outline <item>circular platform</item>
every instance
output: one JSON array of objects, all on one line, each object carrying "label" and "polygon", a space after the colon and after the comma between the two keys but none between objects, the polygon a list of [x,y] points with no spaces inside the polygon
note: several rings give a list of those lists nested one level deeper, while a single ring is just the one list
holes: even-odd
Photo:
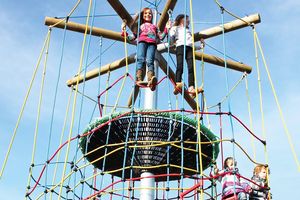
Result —
[{"label": "circular platform", "polygon": [[[141,172],[148,171],[156,175],[163,174],[181,173],[182,161],[183,157],[183,171],[184,175],[195,175],[199,170],[199,162],[196,126],[197,121],[182,115],[181,113],[168,113],[148,111],[137,111],[133,113],[117,113],[103,117],[90,124],[84,133],[90,132],[92,133],[81,138],[80,146],[85,158],[96,167],[103,171],[116,176],[122,177],[123,172],[125,178],[129,178],[132,172],[132,178],[136,177],[140,177]],[[216,160],[219,151],[218,143],[209,143],[209,142],[218,140],[216,136],[204,126],[201,125],[201,142],[208,142],[201,145],[203,169],[206,169],[212,161],[213,156]],[[155,181],[162,181],[167,178],[161,177]],[[181,177],[170,177],[171,181]],[[123,162],[126,154],[125,165]],[[182,152],[181,143],[183,144],[183,151]]]}]

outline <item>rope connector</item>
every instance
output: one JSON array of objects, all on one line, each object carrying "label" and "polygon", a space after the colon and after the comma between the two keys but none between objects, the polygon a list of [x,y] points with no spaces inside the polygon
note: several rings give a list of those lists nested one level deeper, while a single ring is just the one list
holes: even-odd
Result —
[{"label": "rope connector", "polygon": [[170,19],[170,15],[171,17],[173,12],[170,8],[167,12],[169,16]]},{"label": "rope connector", "polygon": [[265,140],[261,140],[262,144],[266,146],[266,141]]},{"label": "rope connector", "polygon": [[235,139],[233,137],[230,141],[231,143],[235,143]]}]

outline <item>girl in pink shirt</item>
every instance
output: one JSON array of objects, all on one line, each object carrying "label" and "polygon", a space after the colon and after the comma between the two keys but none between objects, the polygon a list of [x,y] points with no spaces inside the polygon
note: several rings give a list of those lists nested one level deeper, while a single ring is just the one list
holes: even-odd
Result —
[{"label": "girl in pink shirt", "polygon": [[[167,28],[165,28],[163,33],[160,33],[156,25],[152,24],[153,16],[152,10],[149,8],[144,8],[139,15],[135,16],[134,23],[136,23],[140,17],[140,24],[138,33],[133,32],[133,36],[126,37],[131,41],[137,39],[137,49],[138,47],[137,56],[137,65],[136,78],[138,82],[143,81],[143,77],[145,72],[144,65],[146,63],[148,69],[147,73],[148,85],[153,92],[156,89],[157,79],[155,76],[154,67],[154,58],[157,45],[161,40],[163,40],[167,33]],[[122,35],[126,34],[124,32],[126,24],[122,23]],[[166,25],[169,26],[169,24]]]}]

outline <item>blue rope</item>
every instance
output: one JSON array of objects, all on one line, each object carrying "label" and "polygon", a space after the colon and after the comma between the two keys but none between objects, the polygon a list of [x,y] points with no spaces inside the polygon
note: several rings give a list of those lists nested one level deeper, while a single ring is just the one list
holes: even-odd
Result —
[{"label": "blue rope", "polygon": [[[167,43],[168,43],[167,49],[168,53],[167,62],[167,78],[170,80],[169,74],[170,68],[169,64],[171,56],[170,55],[170,34],[168,30],[168,39]],[[171,97],[170,81],[167,81],[168,93],[168,104],[169,110],[172,110]],[[170,145],[168,145],[167,148],[167,174],[171,173],[170,172],[169,166],[170,162]],[[172,123],[172,116],[170,112],[169,116],[171,119],[169,123],[168,140],[169,142],[171,137]],[[170,178],[171,177],[167,176],[167,188],[169,188],[170,188]],[[169,15],[169,20],[173,21],[172,20],[172,12],[170,12]],[[166,194],[167,200],[169,197],[169,189],[168,189]]]},{"label": "blue rope", "polygon": [[[227,93],[229,93],[229,88],[228,73],[226,57],[226,49],[225,38],[224,21],[224,9],[223,7],[219,8],[221,9],[222,27],[222,32],[223,50],[223,55],[225,66],[224,70],[225,70],[226,81],[226,85]],[[231,129],[232,135],[232,139],[236,138],[235,137],[233,123],[232,117],[233,116],[229,115]],[[230,114],[231,112],[231,99],[229,95],[228,97],[228,110]],[[232,156],[235,162],[235,146],[233,142],[232,144],[232,152],[233,156]],[[234,176],[234,194],[236,194],[236,184],[235,186],[236,180],[236,176]],[[235,166],[234,167],[235,169]]]},{"label": "blue rope", "polygon": [[[141,114],[138,114],[138,118],[137,125],[135,133],[135,141],[138,141],[139,128],[140,122]],[[133,166],[134,158],[136,150],[137,143],[135,143],[132,155],[131,162],[131,166]],[[133,168],[130,168],[130,179],[132,178]],[[131,199],[131,197],[133,190],[130,190],[130,194],[129,199]]]},{"label": "blue rope", "polygon": [[[61,49],[61,54],[59,66],[58,73],[57,77],[55,90],[54,94],[54,98],[53,103],[51,116],[50,127],[48,140],[47,155],[47,161],[49,158],[50,150],[52,134],[53,125],[55,110],[57,98],[58,88],[60,80],[61,71],[62,67],[62,63],[64,55],[64,51],[66,36],[66,22],[64,29],[62,44]],[[48,173],[48,165],[46,165],[45,178],[45,185],[47,185]],[[46,199],[46,194],[45,197]]]},{"label": "blue rope", "polygon": [[[87,47],[87,51],[85,61],[84,77],[83,78],[82,93],[83,95],[81,97],[79,113],[78,123],[78,127],[77,131],[79,134],[81,127],[81,121],[83,106],[85,90],[85,83],[87,67],[88,62],[89,58],[89,54],[91,42],[92,33],[92,29],[94,25],[94,18],[96,5],[96,1],[93,1],[93,12],[91,22],[91,26],[88,39]],[[73,162],[76,162],[79,149],[80,148],[77,148],[75,154]],[[81,198],[83,198],[84,184],[82,184],[81,194]],[[76,184],[76,178],[77,176],[75,174],[74,183],[74,187]],[[77,142],[76,146],[79,146],[79,138],[76,140]],[[83,176],[85,176],[86,168],[84,168],[83,172]],[[75,198],[74,194],[73,197],[74,198]],[[85,163],[85,160],[84,161]]]},{"label": "blue rope", "polygon": [[[100,191],[102,188],[104,179],[104,175],[103,173],[105,170],[106,156],[105,156],[103,160],[102,171],[101,169],[102,174],[100,187]],[[107,153],[107,147],[109,140],[111,127],[111,123],[109,123],[108,131],[106,141],[105,151],[104,155],[108,154]],[[109,120],[111,120],[110,118]]]},{"label": "blue rope", "polygon": [[[185,73],[184,73],[186,66],[185,58],[186,56],[186,27],[187,5],[187,0],[185,0],[184,7],[184,40],[183,65],[183,76],[182,80],[184,84],[185,82]],[[184,114],[185,113],[181,112],[181,117],[182,115],[181,122],[181,180],[181,188],[183,188],[183,184],[184,177],[183,174],[184,158],[183,133],[183,120]],[[182,109],[184,109],[184,85],[183,83],[182,92],[182,98],[181,96],[182,102]],[[183,192],[183,189],[182,190],[181,192]]]},{"label": "blue rope", "polygon": [[[114,45],[117,41],[115,41],[111,43],[107,48],[103,50],[103,53],[101,48],[101,53],[92,60],[86,67],[87,70],[90,66],[92,64],[93,64],[99,57],[101,61],[101,56]],[[101,38],[100,41],[100,45],[102,49],[102,36],[99,38]],[[80,73],[81,73],[85,70],[83,68]],[[100,65],[101,67],[101,63],[100,61]]]}]

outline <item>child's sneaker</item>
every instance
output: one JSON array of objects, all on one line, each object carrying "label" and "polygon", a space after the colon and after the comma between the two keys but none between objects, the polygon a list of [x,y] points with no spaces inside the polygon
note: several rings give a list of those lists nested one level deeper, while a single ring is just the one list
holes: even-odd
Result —
[{"label": "child's sneaker", "polygon": [[181,92],[183,84],[182,82],[177,82],[175,86],[174,91],[173,90],[174,95],[176,95],[180,92]]},{"label": "child's sneaker", "polygon": [[204,91],[202,87],[198,87],[197,90],[194,89],[194,86],[190,86],[188,90],[190,97],[194,99],[196,96],[196,92],[199,94],[199,93],[203,93]]},{"label": "child's sneaker", "polygon": [[151,89],[149,90],[154,91],[156,88],[157,82],[157,78],[155,77],[155,73],[152,71],[148,71],[147,74],[148,81],[148,85],[147,86]]}]

